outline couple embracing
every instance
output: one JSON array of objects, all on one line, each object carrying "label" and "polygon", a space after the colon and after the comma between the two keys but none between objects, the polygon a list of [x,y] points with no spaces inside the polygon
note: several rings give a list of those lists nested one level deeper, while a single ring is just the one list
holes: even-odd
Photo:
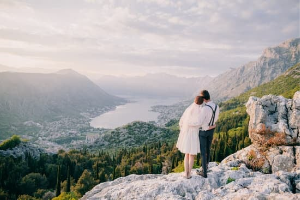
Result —
[{"label": "couple embracing", "polygon": [[179,137],[176,146],[181,152],[185,154],[184,163],[184,177],[188,179],[191,178],[191,171],[193,167],[194,161],[194,156],[201,152],[201,157],[202,171],[197,170],[197,174],[207,178],[207,172],[210,155],[210,149],[213,138],[213,135],[215,127],[215,123],[218,119],[219,113],[219,107],[214,103],[210,99],[210,93],[206,90],[202,90],[199,96],[196,96],[193,103],[186,109],[179,121],[180,131]]}]

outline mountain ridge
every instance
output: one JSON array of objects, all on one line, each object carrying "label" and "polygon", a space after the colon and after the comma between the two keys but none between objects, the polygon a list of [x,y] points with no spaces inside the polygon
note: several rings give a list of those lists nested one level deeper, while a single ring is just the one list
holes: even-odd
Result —
[{"label": "mountain ridge", "polygon": [[95,82],[105,90],[113,94],[118,95],[156,96],[165,97],[176,97],[189,98],[193,95],[194,91],[198,88],[208,84],[213,78],[208,76],[200,77],[189,77],[191,78],[181,77],[165,73],[155,73],[153,74],[147,74],[143,76],[125,77],[108,76],[104,76],[99,79]]},{"label": "mountain ridge", "polygon": [[220,102],[221,101],[227,100],[240,94],[250,89],[270,81],[274,79],[291,67],[300,62],[300,38],[296,38],[287,40],[280,44],[276,46],[266,48],[263,52],[261,56],[255,61],[251,61],[246,64],[234,69],[232,69],[218,76],[211,81],[214,84],[208,85],[207,89],[211,92],[213,99]]},{"label": "mountain ridge", "polygon": [[91,81],[86,77],[72,70],[73,71],[62,71],[58,73],[41,74],[33,73],[5,72],[0,72],[0,118],[4,119],[8,117],[11,120],[4,120],[7,122],[16,122],[34,120],[49,120],[49,118],[55,118],[65,116],[80,116],[80,112],[86,112],[90,109],[97,108],[103,108],[107,106],[113,106],[120,105],[126,101],[121,98],[113,96],[107,93]]}]

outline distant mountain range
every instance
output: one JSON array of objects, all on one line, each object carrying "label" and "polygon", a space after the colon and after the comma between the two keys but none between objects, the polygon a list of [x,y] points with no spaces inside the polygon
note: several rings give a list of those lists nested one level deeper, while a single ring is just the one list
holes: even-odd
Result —
[{"label": "distant mountain range", "polygon": [[192,78],[179,77],[163,73],[153,74],[148,74],[144,76],[128,77],[104,76],[95,82],[105,90],[112,94],[121,95],[159,96],[168,97],[176,96],[177,97],[190,98],[198,94],[201,89],[208,89],[212,95],[212,97],[216,102],[225,101],[264,83],[271,81],[299,62],[300,54],[300,38],[288,40],[276,46],[267,48],[263,51],[262,55],[255,61],[250,62],[237,68],[234,68],[214,78],[208,76]]},{"label": "distant mountain range", "polygon": [[200,86],[203,87],[214,78],[208,76],[204,77],[196,77],[190,78],[180,77],[168,74],[162,73],[157,73],[155,74],[148,74],[144,76],[127,77],[105,76],[101,77],[96,83],[109,93],[119,95],[149,96],[170,97],[177,97],[190,98],[196,89],[197,90]]},{"label": "distant mountain range", "polygon": [[34,68],[26,67],[18,68],[4,65],[0,64],[0,72],[12,72],[29,73],[54,73],[58,70],[53,69],[39,68]]},{"label": "distant mountain range", "polygon": [[56,73],[45,74],[29,73],[4,72],[0,73],[0,125],[11,124],[32,120],[37,121],[49,121],[58,119],[64,117],[76,117],[80,116],[80,113],[91,112],[122,104],[125,100],[111,95],[107,93],[91,81],[86,77],[72,70],[62,70]]},{"label": "distant mountain range", "polygon": [[240,94],[250,89],[270,81],[274,79],[299,62],[300,54],[300,38],[288,40],[279,45],[274,47],[270,47],[264,50],[262,56],[256,61],[250,62],[240,67],[226,72],[214,78],[208,86],[207,89],[211,92],[213,100],[219,101],[223,101],[239,95]]},{"label": "distant mountain range", "polygon": [[[242,93],[242,94],[227,101],[220,103],[221,109],[223,111],[231,110],[236,108],[241,107],[245,108],[245,104],[248,100],[250,96],[262,97],[262,96],[271,94],[276,95],[281,95],[285,97],[286,98],[292,99],[294,94],[296,91],[300,91],[300,62],[289,69],[281,75],[275,79],[269,82],[263,84],[257,87],[251,89],[246,92]],[[245,109],[244,112],[246,112]]]}]

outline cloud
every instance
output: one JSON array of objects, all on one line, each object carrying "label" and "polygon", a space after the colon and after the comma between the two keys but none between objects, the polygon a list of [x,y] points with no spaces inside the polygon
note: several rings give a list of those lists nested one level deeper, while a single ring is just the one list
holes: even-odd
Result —
[{"label": "cloud", "polygon": [[[113,74],[121,74],[146,73],[152,69],[156,72],[168,70],[172,73],[184,74],[186,68],[186,74],[205,75],[221,73],[233,67],[237,67],[259,57],[264,48],[278,44],[290,38],[299,37],[299,13],[297,0],[291,0],[287,3],[281,0],[267,1],[254,0],[250,2],[245,0],[229,1],[222,0],[204,1],[188,0],[184,1],[176,0],[87,0],[43,1],[35,0],[15,1],[1,0],[0,5],[0,56],[10,55],[9,64],[19,67],[32,67],[29,65],[40,60],[40,64],[54,66],[55,61],[60,66],[71,66],[82,71],[96,71]],[[28,62],[31,58],[35,62]],[[14,62],[13,55],[17,58]],[[26,62],[21,62],[23,57]]]}]

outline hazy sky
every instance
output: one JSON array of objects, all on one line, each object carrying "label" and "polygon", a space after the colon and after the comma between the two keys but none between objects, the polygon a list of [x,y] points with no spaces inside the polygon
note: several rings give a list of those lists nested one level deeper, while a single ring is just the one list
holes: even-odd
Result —
[{"label": "hazy sky", "polygon": [[0,0],[0,64],[15,67],[52,68],[50,69],[72,68],[81,72],[120,75],[138,75],[148,73],[165,72],[182,76],[199,76],[210,75],[214,76],[224,72],[232,67],[236,67],[258,58],[266,47],[277,45],[288,39],[299,37],[299,0],[179,0],[26,0],[22,1],[6,0]]}]

